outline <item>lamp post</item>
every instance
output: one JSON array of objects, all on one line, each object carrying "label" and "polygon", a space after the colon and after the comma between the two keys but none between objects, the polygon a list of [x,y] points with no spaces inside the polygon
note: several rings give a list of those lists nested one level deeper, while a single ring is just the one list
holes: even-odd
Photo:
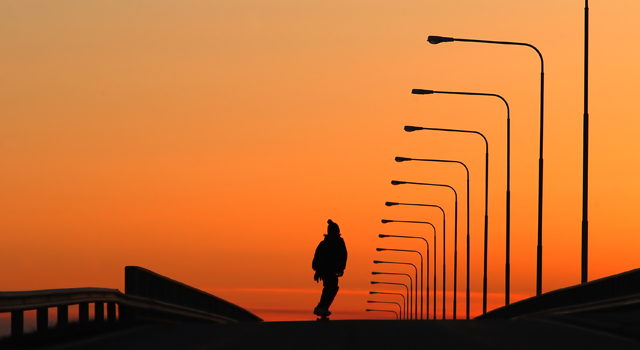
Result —
[{"label": "lamp post", "polygon": [[429,36],[427,40],[432,44],[437,44],[445,42],[467,42],[493,44],[519,46],[525,46],[533,49],[539,55],[541,67],[540,80],[540,116],[539,167],[539,180],[538,203],[538,235],[537,260],[536,295],[540,295],[542,290],[542,211],[543,177],[543,137],[544,115],[544,61],[541,52],[534,46],[530,44],[518,42],[496,41],[469,39],[435,36]]},{"label": "lamp post", "polygon": [[382,301],[380,301],[368,300],[367,303],[373,303],[390,304],[394,304],[398,306],[399,308],[399,314],[403,313],[402,312],[402,308],[400,304],[396,302]]},{"label": "lamp post", "polygon": [[[510,110],[507,101],[501,96],[497,94],[485,93],[463,92],[456,92],[418,89],[413,89],[412,94],[428,95],[429,94],[447,94],[460,95],[487,96],[498,97],[505,103],[507,111],[507,161],[506,206],[506,254],[505,277],[505,304],[509,306],[510,294]],[[426,128],[415,127],[409,126],[405,126],[405,131],[409,132],[419,130],[431,130],[475,133],[479,134],[484,138],[486,149],[485,196],[485,239],[487,236],[487,213],[488,153],[488,143],[485,137],[481,133],[474,131],[448,129]],[[467,292],[467,320],[469,317],[469,308],[468,289]],[[469,243],[469,221],[467,220],[467,243]],[[470,281],[467,278],[467,287]],[[467,219],[469,212],[467,210]]]},{"label": "lamp post", "polygon": [[[456,163],[462,165],[466,171],[467,179],[467,224],[469,221],[469,172],[468,168],[463,162],[454,160],[432,159],[418,159],[402,157],[395,157],[395,162],[402,162],[415,160],[418,161],[436,162],[447,163]],[[456,195],[456,225],[454,245],[456,259],[457,257],[457,193]],[[467,244],[468,250],[467,249],[468,256],[469,254],[469,233],[467,236]],[[467,270],[469,267],[469,256],[467,257]],[[485,287],[486,285],[486,261],[485,263]],[[454,276],[454,286],[456,286],[456,282],[457,276]],[[467,277],[467,288],[469,288],[469,281]],[[467,299],[467,309],[470,302]],[[454,267],[457,267],[457,260],[456,263]],[[485,261],[486,259],[486,251],[485,253]],[[467,318],[468,316],[468,310],[467,312]],[[455,292],[454,295],[455,298]],[[455,308],[455,302],[454,305]]]},{"label": "lamp post", "polygon": [[[453,163],[457,163],[463,166],[467,174],[467,225],[469,224],[469,168],[462,162],[457,160],[437,159],[422,159],[402,157],[396,157],[395,162],[404,162],[413,160],[427,162]],[[469,227],[467,226],[467,319],[469,318],[469,267],[469,246],[470,242],[469,237]],[[457,221],[458,213],[458,207],[457,192],[456,195],[456,220],[455,245],[454,245],[456,256],[458,255],[458,219]],[[450,187],[449,185],[431,184],[415,182],[411,184],[420,185],[418,184]],[[485,287],[487,279],[486,258],[485,260]],[[486,287],[485,289],[484,296],[484,305],[486,305]],[[396,184],[398,185],[409,182],[396,181]],[[455,285],[455,280],[457,276],[454,276],[454,287]],[[393,180],[391,183],[394,184]]]},{"label": "lamp post", "polygon": [[407,302],[404,296],[400,293],[381,292],[377,291],[370,291],[369,294],[373,294],[390,295],[397,295],[403,298],[403,303],[405,306],[404,310],[405,312],[405,319],[409,319],[408,318]]},{"label": "lamp post", "polygon": [[[429,243],[426,239],[422,237],[412,236],[388,235],[384,234],[379,234],[379,238],[385,238],[389,237],[400,238],[421,239],[426,243],[427,247],[426,253],[427,271],[426,301],[426,317],[428,321],[429,317],[429,258]],[[392,222],[409,223],[429,224],[433,228],[434,232],[434,241],[436,233],[435,226],[428,222],[414,221],[384,220],[383,218],[382,223],[384,224]],[[435,260],[434,262],[434,270],[435,268]],[[422,309],[421,311],[421,317],[422,315]]]},{"label": "lamp post", "polygon": [[396,317],[396,319],[399,319],[397,312],[391,310],[373,309],[367,309],[364,311],[371,312],[385,312],[394,313]]},{"label": "lamp post", "polygon": [[[412,94],[428,95],[429,94],[449,94],[460,95],[487,96],[498,97],[505,103],[507,111],[507,161],[506,206],[506,254],[505,277],[505,304],[509,306],[510,300],[510,111],[508,103],[503,97],[497,94],[485,93],[463,92],[456,92],[418,89],[413,89]],[[488,143],[485,137],[478,132],[472,131],[448,129],[426,128],[422,128],[409,126],[405,126],[405,131],[409,132],[417,130],[426,130],[449,131],[473,133],[477,133],[484,137],[486,149],[485,196],[485,238],[487,237],[488,221],[487,215],[488,159]],[[469,317],[469,292],[467,289],[467,320]],[[469,221],[467,220],[467,236],[469,244]],[[467,286],[469,286],[469,281],[467,278]],[[468,212],[467,210],[467,218],[468,220]],[[467,209],[469,204],[467,202]]]},{"label": "lamp post", "polygon": [[[450,185],[442,184],[422,183],[402,181],[392,180],[390,184],[395,185],[409,184],[424,185],[440,187],[446,187],[452,190],[454,194],[455,211],[454,228],[454,287],[453,310],[453,319],[456,320],[457,300],[457,235],[458,213],[458,208],[457,193],[455,189]],[[469,196],[467,192],[467,201]]]},{"label": "lamp post", "polygon": [[[408,309],[409,309],[410,318],[414,319],[413,318],[413,310],[412,312],[413,304],[413,285],[412,281],[413,281],[410,275],[405,273],[380,272],[375,272],[375,271],[370,274],[375,275],[403,275],[408,277],[410,282],[407,294],[407,297],[409,301]],[[373,284],[377,284],[378,283],[370,282]]]},{"label": "lamp post", "polygon": [[[484,280],[483,289],[486,296],[487,270],[488,242],[488,169],[489,160],[488,147],[488,142],[486,138],[482,133],[475,131],[453,129],[431,128],[411,126],[405,126],[404,130],[408,132],[423,130],[465,133],[470,133],[479,135],[483,138],[485,145],[485,204],[484,227]],[[467,172],[467,296],[467,305],[466,309],[467,315],[467,320],[469,317],[469,269],[470,247],[469,224],[469,185],[468,170],[465,165]],[[505,302],[507,306],[509,303],[509,217],[509,186],[507,183],[507,242],[506,265]],[[486,298],[483,300],[484,312],[486,312]]]},{"label": "lamp post", "polygon": [[585,19],[584,23],[585,27],[584,42],[584,104],[583,127],[583,191],[582,195],[583,199],[582,206],[582,241],[581,264],[581,283],[586,283],[588,280],[588,159],[589,137],[589,124],[588,101],[588,67],[589,39],[589,13],[588,0],[585,0]]},{"label": "lamp post", "polygon": [[[424,288],[423,279],[424,271],[423,256],[419,251],[415,250],[394,249],[386,248],[376,248],[376,251],[380,252],[385,251],[409,252],[419,253],[420,258],[420,265],[421,269],[420,270],[420,319],[423,319],[422,315],[423,305],[423,294]],[[417,294],[416,297],[416,318],[418,317],[417,310]],[[416,279],[416,290],[418,282]]]},{"label": "lamp post", "polygon": [[[446,235],[446,218],[445,213],[442,207],[438,205],[428,204],[398,203],[400,202],[385,202],[386,207],[387,206],[405,205],[412,206],[431,207],[438,208],[442,212],[443,218],[443,241],[445,241]],[[437,279],[436,265],[437,249],[437,244],[435,234],[434,235],[434,274],[433,278],[434,282],[433,295],[433,303],[434,307],[433,314],[433,319],[436,320],[436,301]],[[443,308],[442,319],[445,319],[446,297],[445,290],[446,286],[445,282],[446,270],[446,262],[444,258],[445,257],[444,242],[443,244],[443,285],[442,289],[443,299]]]},{"label": "lamp post", "polygon": [[415,306],[415,317],[413,318],[417,318],[417,292],[418,294],[417,287],[418,287],[417,282],[417,268],[414,264],[406,262],[396,262],[386,261],[374,260],[373,263],[376,264],[394,264],[405,265],[409,265],[413,267],[415,271],[415,282],[416,280],[415,289],[415,297],[416,301]]},{"label": "lamp post", "polygon": [[[390,282],[376,281],[371,281],[370,283],[373,285],[381,284],[388,285],[397,285],[402,286],[406,289],[407,304],[409,299],[410,301],[410,290],[408,286],[407,288],[407,285],[403,283]],[[410,312],[410,307],[409,310]]]}]

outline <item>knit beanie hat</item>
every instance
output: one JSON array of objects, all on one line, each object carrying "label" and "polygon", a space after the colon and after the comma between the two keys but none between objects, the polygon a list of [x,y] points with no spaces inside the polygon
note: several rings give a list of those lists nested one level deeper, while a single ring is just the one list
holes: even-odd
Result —
[{"label": "knit beanie hat", "polygon": [[339,226],[330,219],[328,221],[327,235],[339,235],[340,233],[340,231]]}]

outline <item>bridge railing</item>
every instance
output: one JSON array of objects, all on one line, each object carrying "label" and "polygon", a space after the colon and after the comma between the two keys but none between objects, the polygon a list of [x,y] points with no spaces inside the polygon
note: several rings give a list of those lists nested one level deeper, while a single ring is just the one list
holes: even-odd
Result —
[{"label": "bridge railing", "polygon": [[94,320],[100,322],[105,320],[104,305],[107,304],[107,321],[116,321],[116,305],[123,294],[116,289],[96,288],[73,288],[69,289],[60,289],[13,292],[0,292],[0,313],[11,312],[11,336],[17,336],[24,333],[24,311],[36,310],[36,326],[38,331],[43,331],[48,328],[49,320],[49,308],[57,308],[57,325],[63,326],[69,323],[69,305],[78,305],[79,314],[78,319],[81,324],[89,321],[89,304],[94,302]]},{"label": "bridge railing", "polygon": [[537,314],[559,314],[609,308],[624,305],[640,303],[640,268],[580,284],[547,292],[541,295],[522,300],[490,311],[475,318],[479,319],[508,319]]},{"label": "bridge railing", "polygon": [[0,292],[0,313],[11,313],[11,336],[15,337],[24,334],[24,311],[36,310],[36,329],[39,333],[49,328],[49,308],[57,308],[57,327],[63,327],[69,323],[69,306],[78,304],[78,322],[87,324],[90,318],[89,305],[94,303],[94,322],[113,322],[120,320],[135,322],[143,321],[166,322],[215,322],[219,323],[253,321],[263,321],[258,317],[242,308],[222,299],[179,282],[170,279],[143,268],[128,266],[125,270],[125,294],[116,289],[98,288],[78,288],[9,292]]},{"label": "bridge railing", "polygon": [[[171,279],[144,268],[135,266],[127,266],[125,269],[125,295],[160,301],[168,304],[181,306],[186,308],[198,310],[212,314],[220,315],[233,320],[241,322],[254,321],[263,321],[252,313],[236,305],[213,295],[177,281]],[[149,316],[143,312],[138,314],[136,317],[145,317]]]}]

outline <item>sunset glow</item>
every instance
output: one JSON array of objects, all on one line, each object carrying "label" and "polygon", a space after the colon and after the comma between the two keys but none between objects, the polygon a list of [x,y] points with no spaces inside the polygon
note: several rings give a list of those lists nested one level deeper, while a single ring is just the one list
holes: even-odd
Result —
[{"label": "sunset glow", "polygon": [[[543,292],[580,283],[582,172],[583,1],[470,1],[321,1],[270,0],[14,1],[0,2],[0,158],[0,226],[2,230],[0,291],[85,287],[124,288],[124,266],[141,266],[238,304],[267,321],[311,320],[323,285],[314,283],[310,260],[331,219],[339,225],[350,255],[332,310],[334,319],[387,318],[391,315],[365,312],[370,290],[402,292],[402,288],[371,286],[373,270],[412,272],[404,267],[374,266],[373,259],[419,262],[418,257],[400,252],[376,252],[375,247],[426,250],[421,240],[378,239],[378,234],[423,236],[432,244],[433,230],[425,225],[381,224],[380,219],[429,221],[435,225],[437,240],[437,315],[442,317],[442,214],[435,208],[383,205],[387,201],[441,205],[446,213],[446,310],[452,316],[454,257],[454,199],[450,189],[390,184],[391,180],[449,184],[458,191],[457,317],[464,318],[466,281],[466,175],[459,165],[393,161],[396,156],[464,161],[470,172],[471,317],[482,313],[482,281],[484,205],[484,143],[479,136],[428,131],[404,132],[404,125],[481,131],[489,141],[489,203],[488,310],[504,305],[505,259],[506,113],[502,100],[477,96],[411,95],[412,88],[501,94],[511,106],[511,302],[535,296],[539,126],[539,59],[531,49],[463,43],[428,44],[428,35],[525,42],[540,48],[545,60],[545,123]],[[640,225],[635,218],[635,201],[640,195],[638,82],[640,78],[639,1],[591,2],[589,280],[639,267]]]}]

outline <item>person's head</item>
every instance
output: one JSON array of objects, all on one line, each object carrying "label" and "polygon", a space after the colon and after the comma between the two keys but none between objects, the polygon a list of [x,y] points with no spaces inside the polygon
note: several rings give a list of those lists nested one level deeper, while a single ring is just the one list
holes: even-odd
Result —
[{"label": "person's head", "polygon": [[340,235],[340,230],[338,225],[330,219],[328,221],[327,235]]}]

